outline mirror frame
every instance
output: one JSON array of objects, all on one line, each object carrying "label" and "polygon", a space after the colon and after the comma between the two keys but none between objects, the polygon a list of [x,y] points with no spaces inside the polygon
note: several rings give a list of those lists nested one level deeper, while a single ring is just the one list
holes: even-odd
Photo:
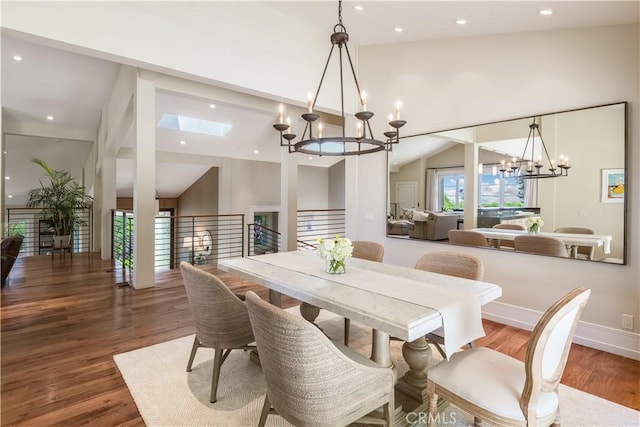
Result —
[{"label": "mirror frame", "polygon": [[[629,174],[627,173],[629,169],[629,131],[628,126],[629,122],[628,113],[629,115],[628,101],[620,101],[599,105],[542,113],[537,113],[527,116],[476,124],[454,128],[416,134],[404,136],[400,138],[400,145],[406,140],[414,137],[456,131],[472,128],[480,126],[491,125],[527,119],[531,119],[531,117],[540,117],[586,110],[619,105],[624,106],[624,145],[623,149],[624,161],[624,183],[625,189],[628,188],[629,180]],[[628,227],[629,205],[628,200],[625,193],[623,212],[623,224],[622,263],[616,262],[603,262],[609,265],[627,265],[628,261]],[[386,183],[387,183],[385,206],[385,212],[387,212],[387,218],[390,214],[389,209],[391,187],[390,189],[390,170],[389,166],[391,151],[387,151]],[[449,244],[448,241],[438,240],[409,239],[413,241],[423,241],[429,243],[444,244]],[[387,222],[385,234],[386,237],[406,240],[407,237],[391,234],[390,235]],[[604,261],[569,258],[581,261],[600,262]],[[477,247],[481,249],[496,249],[489,247],[485,248]],[[462,166],[465,167],[464,160]],[[536,255],[532,254],[527,253],[527,255]]]}]

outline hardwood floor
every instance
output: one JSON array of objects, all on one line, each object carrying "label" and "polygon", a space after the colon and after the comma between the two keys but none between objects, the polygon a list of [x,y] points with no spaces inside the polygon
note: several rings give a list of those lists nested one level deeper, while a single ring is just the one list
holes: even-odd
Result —
[{"label": "hardwood floor", "polygon": [[[133,426],[144,425],[130,394],[113,361],[113,355],[194,333],[194,327],[179,271],[157,273],[155,288],[136,290],[129,287],[118,288],[114,284],[123,281],[121,271],[113,269],[111,262],[81,254],[76,254],[62,262],[45,256],[19,259],[14,267],[7,285],[1,292],[1,425],[73,426],[88,424],[95,426]],[[635,409],[640,409],[640,362],[574,344],[563,380],[565,384]],[[484,326],[488,336],[477,342],[523,360],[529,332],[487,321]],[[266,299],[267,291],[259,286],[216,270],[211,265],[203,268],[216,272],[236,292],[256,291]],[[296,301],[284,298],[285,307]]]}]

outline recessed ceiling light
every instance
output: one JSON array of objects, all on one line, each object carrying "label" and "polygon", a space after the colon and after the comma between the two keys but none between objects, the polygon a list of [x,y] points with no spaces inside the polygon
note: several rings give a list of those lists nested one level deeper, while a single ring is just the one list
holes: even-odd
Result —
[{"label": "recessed ceiling light", "polygon": [[209,108],[212,109],[216,108],[216,105],[215,104],[211,104],[210,103]]},{"label": "recessed ceiling light", "polygon": [[53,121],[54,119],[54,117],[52,116],[47,116],[46,119],[50,121]]},{"label": "recessed ceiling light", "polygon": [[365,8],[361,5],[355,5],[354,4],[353,9],[359,12],[363,11],[364,9]]},{"label": "recessed ceiling light", "polygon": [[5,180],[10,180],[10,176],[5,176]]},{"label": "recessed ceiling light", "polygon": [[313,157],[311,156],[308,157],[309,160],[313,160]]},{"label": "recessed ceiling light", "polygon": [[19,55],[15,55],[14,54],[13,59],[18,62],[22,61],[23,58]]},{"label": "recessed ceiling light", "polygon": [[259,154],[259,150],[255,149],[257,150],[254,150],[254,154]]},{"label": "recessed ceiling light", "polygon": [[8,194],[10,195],[6,196],[9,198],[13,198],[13,195]]},{"label": "recessed ceiling light", "polygon": [[394,30],[396,32],[403,32],[403,28],[399,27],[395,27]]},{"label": "recessed ceiling light", "polygon": [[181,140],[180,143],[181,145],[185,145],[186,143],[186,141],[185,140]]},{"label": "recessed ceiling light", "polygon": [[549,9],[542,9],[544,10],[540,10],[538,13],[542,15],[551,15],[553,14],[553,10]]},{"label": "recessed ceiling light", "polygon": [[467,23],[466,19],[457,19],[455,22],[456,24],[461,25],[465,25]]}]

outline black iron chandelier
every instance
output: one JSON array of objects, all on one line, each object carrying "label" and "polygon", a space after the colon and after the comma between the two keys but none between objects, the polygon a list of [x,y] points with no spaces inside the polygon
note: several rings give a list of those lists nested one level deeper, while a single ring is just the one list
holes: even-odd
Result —
[{"label": "black iron chandelier", "polygon": [[[534,116],[533,123],[529,125],[529,132],[522,155],[519,159],[515,158],[508,162],[502,160],[499,169],[503,177],[514,177],[526,179],[553,178],[564,176],[568,176],[568,171],[571,167],[568,158],[561,155],[558,163],[551,159],[548,152],[540,131],[539,124]],[[534,159],[536,143],[536,132],[540,141],[541,149],[544,153],[549,166],[547,171],[543,171],[545,165],[542,160],[542,156],[535,160]],[[527,157],[527,150],[531,143],[531,157]]]},{"label": "black iron chandelier", "polygon": [[[305,127],[300,141],[294,142],[296,136],[293,132],[289,118],[284,122],[282,104],[279,110],[279,123],[272,125],[280,134],[280,145],[288,148],[289,153],[298,152],[312,155],[327,156],[337,156],[356,155],[372,153],[384,150],[391,151],[394,144],[399,143],[399,129],[407,123],[400,119],[400,103],[397,102],[395,115],[390,115],[389,130],[384,133],[387,141],[381,141],[374,138],[369,121],[375,114],[367,110],[366,93],[360,89],[347,44],[349,36],[342,22],[342,1],[339,1],[338,16],[338,23],[334,27],[331,37],[332,46],[314,98],[309,93],[306,113],[301,116],[305,123]],[[341,129],[341,136],[323,136],[323,124],[318,121],[321,116],[313,111],[333,52],[337,45],[339,49],[341,113],[342,122]],[[362,110],[356,113],[356,130],[354,136],[347,136],[344,104],[343,47],[346,55],[355,84]]]}]

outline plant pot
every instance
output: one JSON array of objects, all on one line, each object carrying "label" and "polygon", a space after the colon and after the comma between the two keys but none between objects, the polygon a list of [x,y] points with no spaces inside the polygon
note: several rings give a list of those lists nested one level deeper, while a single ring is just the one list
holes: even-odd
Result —
[{"label": "plant pot", "polygon": [[54,234],[53,239],[53,247],[54,249],[65,248],[69,248],[70,246],[70,241],[71,237],[70,235],[56,236]]}]

